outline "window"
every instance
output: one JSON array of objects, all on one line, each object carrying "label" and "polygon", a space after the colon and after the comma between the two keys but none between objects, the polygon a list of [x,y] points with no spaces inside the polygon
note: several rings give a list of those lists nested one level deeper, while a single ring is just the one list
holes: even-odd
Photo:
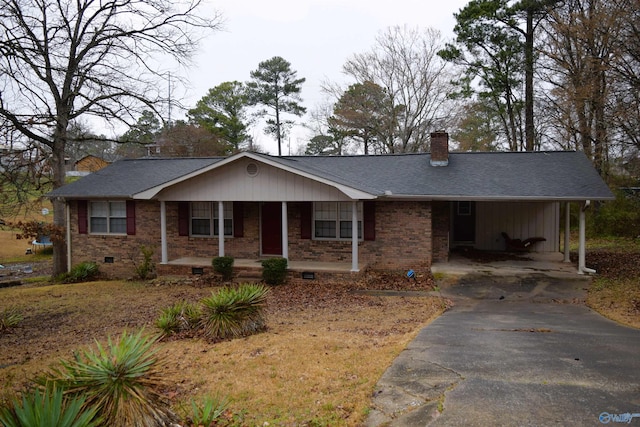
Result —
[{"label": "window", "polygon": [[100,201],[90,203],[90,229],[91,233],[104,234],[127,234],[127,210],[125,201]]},{"label": "window", "polygon": [[[314,237],[320,239],[352,239],[352,202],[318,202],[314,204]],[[357,203],[358,225],[358,239],[362,239],[362,203]]]},{"label": "window", "polygon": [[[218,227],[219,219],[217,202],[191,202],[191,216],[190,220],[192,236],[218,236]],[[233,236],[233,204],[230,202],[223,202],[224,212],[224,236]]]}]

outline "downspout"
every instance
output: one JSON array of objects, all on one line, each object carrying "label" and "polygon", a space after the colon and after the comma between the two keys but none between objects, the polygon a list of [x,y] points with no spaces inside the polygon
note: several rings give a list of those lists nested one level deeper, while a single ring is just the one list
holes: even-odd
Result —
[{"label": "downspout", "polygon": [[586,209],[590,206],[590,200],[586,200],[584,204],[580,209],[579,232],[579,253],[578,270],[578,274],[593,274],[597,272],[593,269],[587,268],[585,264],[585,246],[586,242],[585,221],[585,213]]},{"label": "downspout", "polygon": [[563,249],[564,247],[564,263],[570,263],[570,203],[565,201],[565,225],[564,244]]},{"label": "downspout", "polygon": [[66,239],[67,245],[66,243],[67,257],[67,272],[71,272],[71,266],[72,262],[71,257],[72,250],[71,249],[71,217],[69,204],[67,200],[65,200],[65,209],[66,231]]}]

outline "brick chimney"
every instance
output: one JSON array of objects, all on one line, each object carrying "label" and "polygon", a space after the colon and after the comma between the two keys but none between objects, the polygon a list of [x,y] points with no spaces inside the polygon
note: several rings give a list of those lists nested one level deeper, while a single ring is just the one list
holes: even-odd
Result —
[{"label": "brick chimney", "polygon": [[437,131],[430,134],[431,140],[430,144],[431,148],[431,158],[430,162],[431,166],[447,166],[449,159],[449,149],[448,145],[449,139],[448,133],[444,131]]}]

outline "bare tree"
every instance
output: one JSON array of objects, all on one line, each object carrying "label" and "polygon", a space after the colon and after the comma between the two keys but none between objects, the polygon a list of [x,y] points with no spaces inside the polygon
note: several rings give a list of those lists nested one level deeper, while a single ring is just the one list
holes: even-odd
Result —
[{"label": "bare tree", "polygon": [[616,11],[613,7],[614,3],[606,0],[570,0],[552,12],[550,25],[547,27],[544,53],[550,59],[548,81],[554,86],[549,93],[557,112],[555,116],[564,129],[564,137],[574,142],[576,148],[583,150],[592,160],[598,172],[605,176],[608,166],[608,154],[613,122],[611,112],[611,77],[610,68],[617,55],[614,42],[619,39],[621,10]]},{"label": "bare tree", "polygon": [[373,82],[383,88],[390,98],[392,105],[403,109],[403,114],[399,117],[395,134],[395,145],[394,152],[413,152],[426,150],[430,132],[448,127],[451,123],[452,101],[448,96],[451,91],[451,67],[436,54],[443,46],[440,33],[436,30],[430,29],[422,30],[405,26],[394,26],[383,31],[376,37],[376,43],[370,51],[353,55],[343,66],[343,72],[354,79],[357,83]]},{"label": "bare tree", "polygon": [[[186,65],[196,48],[203,29],[217,29],[221,18],[215,13],[209,17],[201,8],[200,0],[187,1],[151,0],[0,0],[0,119],[23,137],[24,143],[34,141],[50,150],[54,189],[64,184],[64,158],[70,124],[79,117],[93,116],[108,120],[132,121],[132,112],[138,114],[142,106],[156,111],[164,97],[159,81],[166,72],[159,64],[168,60]],[[54,274],[66,271],[66,252],[64,242],[55,242],[54,247]],[[64,204],[62,200],[53,200],[55,226],[64,227]]]}]

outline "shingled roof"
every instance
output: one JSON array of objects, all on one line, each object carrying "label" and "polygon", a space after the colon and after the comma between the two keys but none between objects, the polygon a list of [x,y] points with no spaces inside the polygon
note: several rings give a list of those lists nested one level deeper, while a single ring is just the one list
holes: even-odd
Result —
[{"label": "shingled roof", "polygon": [[431,166],[429,153],[362,156],[288,156],[280,157],[251,153],[242,153],[230,158],[165,159],[151,158],[119,161],[95,173],[49,193],[49,197],[76,198],[130,198],[141,192],[161,186],[184,177],[217,168],[216,163],[225,160],[221,165],[246,156],[280,166],[284,169],[356,189],[376,197],[472,200],[606,200],[614,197],[583,152],[563,151],[559,152],[494,152],[450,153],[448,166]]}]

